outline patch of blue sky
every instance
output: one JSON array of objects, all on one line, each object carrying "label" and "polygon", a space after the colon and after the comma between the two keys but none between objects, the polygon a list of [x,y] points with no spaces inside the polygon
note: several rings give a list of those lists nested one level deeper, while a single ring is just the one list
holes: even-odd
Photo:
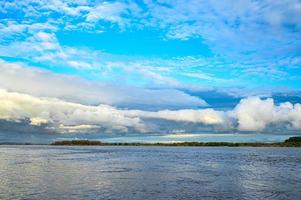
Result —
[{"label": "patch of blue sky", "polygon": [[101,33],[90,33],[75,31],[62,31],[57,33],[57,37],[61,44],[75,47],[76,46],[83,46],[88,47],[95,50],[100,50],[108,53],[115,54],[131,56],[150,57],[161,57],[165,58],[185,56],[202,56],[211,57],[213,54],[209,48],[200,38],[196,38],[187,40],[167,40],[163,38],[163,34],[159,32],[152,30],[123,31],[121,33],[119,30],[111,30]]}]

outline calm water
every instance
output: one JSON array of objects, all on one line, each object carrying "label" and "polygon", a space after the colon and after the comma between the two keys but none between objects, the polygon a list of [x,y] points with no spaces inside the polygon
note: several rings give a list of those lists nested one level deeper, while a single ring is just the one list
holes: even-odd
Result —
[{"label": "calm water", "polygon": [[183,147],[71,147],[37,146],[0,146],[0,199],[128,199],[266,199],[301,199],[301,148],[263,148]]}]

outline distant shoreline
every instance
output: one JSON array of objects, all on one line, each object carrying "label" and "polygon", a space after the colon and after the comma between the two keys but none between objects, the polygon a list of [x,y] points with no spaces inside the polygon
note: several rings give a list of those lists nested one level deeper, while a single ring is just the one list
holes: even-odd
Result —
[{"label": "distant shoreline", "polygon": [[86,140],[70,140],[56,141],[51,144],[52,145],[69,146],[188,146],[213,147],[217,146],[232,147],[301,147],[301,137],[290,137],[290,138],[284,141],[285,142],[273,143],[269,143],[247,142],[241,142],[237,143],[233,142],[187,142],[165,143],[105,143],[100,141]]},{"label": "distant shoreline", "polygon": [[185,142],[163,143],[131,143],[125,143],[127,142],[122,143],[114,142],[115,143],[110,143],[93,140],[64,140],[56,141],[50,144],[25,143],[0,143],[0,145],[45,145],[50,146],[48,145],[59,146],[156,146],[179,147],[301,147],[301,137],[290,137],[290,138],[282,142],[271,143],[257,142]]}]

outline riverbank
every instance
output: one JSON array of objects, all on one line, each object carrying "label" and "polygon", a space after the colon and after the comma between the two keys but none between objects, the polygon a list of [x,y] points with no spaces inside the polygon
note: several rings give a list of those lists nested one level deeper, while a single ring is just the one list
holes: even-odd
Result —
[{"label": "riverbank", "polygon": [[107,143],[99,141],[89,140],[70,140],[56,141],[51,144],[52,145],[78,146],[216,146],[237,147],[301,147],[301,137],[290,137],[290,138],[284,141],[285,142],[273,143],[267,143],[249,142],[245,143],[225,142],[187,142],[165,143]]}]

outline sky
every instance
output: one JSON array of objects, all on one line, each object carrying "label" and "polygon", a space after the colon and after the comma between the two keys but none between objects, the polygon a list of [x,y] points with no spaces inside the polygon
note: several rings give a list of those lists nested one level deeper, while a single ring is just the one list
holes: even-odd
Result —
[{"label": "sky", "polygon": [[270,141],[274,138],[279,139],[279,135],[301,135],[301,0],[285,0],[281,1],[265,0],[258,1],[252,0],[223,1],[213,0],[156,0],[118,1],[76,0],[72,1],[58,0],[41,1],[37,0],[0,0],[0,142],[49,141],[61,138],[90,138],[97,139],[123,136],[122,142],[134,137],[155,139],[168,137],[193,140],[196,133],[202,141],[202,135],[213,134],[214,141],[221,140],[236,140],[238,136],[254,140]]}]

